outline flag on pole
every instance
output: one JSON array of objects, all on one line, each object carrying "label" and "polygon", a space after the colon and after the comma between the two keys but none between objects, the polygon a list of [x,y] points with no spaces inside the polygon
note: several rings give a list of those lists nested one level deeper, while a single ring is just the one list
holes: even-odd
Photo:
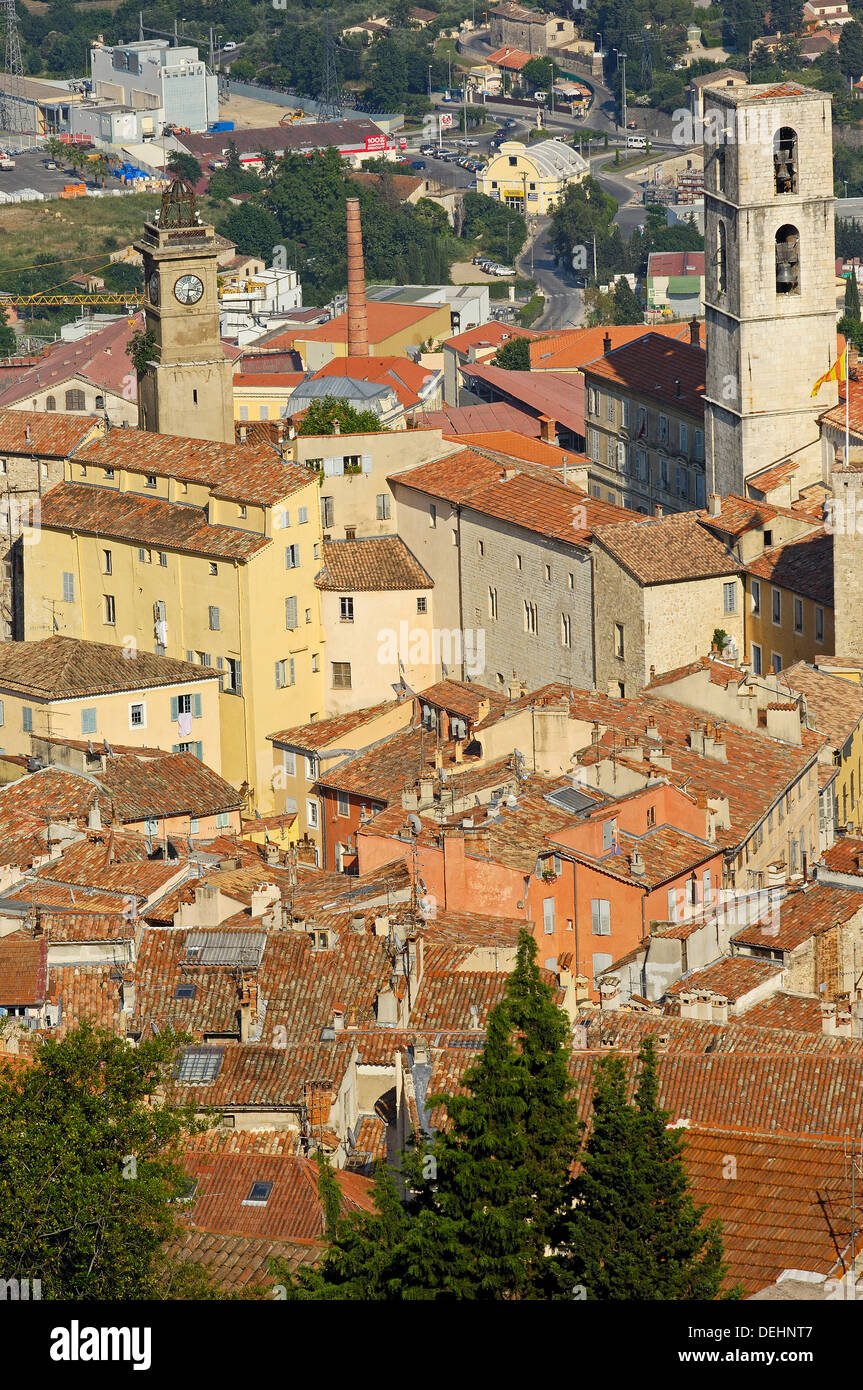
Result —
[{"label": "flag on pole", "polygon": [[847,344],[836,361],[827,372],[816,381],[811,392],[813,398],[825,383],[832,381],[843,382],[847,381],[847,357],[848,349]]}]

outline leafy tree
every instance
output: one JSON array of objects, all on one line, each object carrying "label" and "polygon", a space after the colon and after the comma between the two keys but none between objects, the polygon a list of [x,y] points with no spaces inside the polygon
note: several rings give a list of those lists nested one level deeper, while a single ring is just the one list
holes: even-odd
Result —
[{"label": "leafy tree", "polygon": [[568,185],[552,213],[550,238],[556,257],[568,265],[573,264],[573,257],[577,255],[583,268],[593,265],[593,247],[595,238],[597,278],[601,280],[606,276],[624,269],[625,256],[619,230],[612,222],[618,207],[616,201],[604,192],[596,180],[590,177],[577,184]]},{"label": "leafy tree", "polygon": [[837,219],[835,226],[835,247],[837,256],[853,258],[854,257],[863,257],[863,225],[855,220]]},{"label": "leafy tree", "polygon": [[530,351],[529,340],[523,337],[515,337],[501,344],[493,357],[493,365],[511,370],[524,371],[530,371]]},{"label": "leafy tree", "polygon": [[0,357],[7,357],[13,355],[16,349],[17,340],[14,330],[9,324],[6,309],[0,300]]},{"label": "leafy tree", "polygon": [[376,433],[386,431],[375,412],[368,410],[358,411],[349,404],[346,399],[326,396],[313,399],[306,410],[298,428],[298,435],[323,435],[332,434],[334,422],[338,421],[341,434]]},{"label": "leafy tree", "polygon": [[844,307],[846,316],[858,321],[860,320],[860,303],[859,290],[856,276],[853,271],[846,281]]},{"label": "leafy tree", "polygon": [[857,81],[863,74],[863,26],[858,20],[854,20],[843,26],[838,45],[838,58],[842,73],[848,78]]},{"label": "leafy tree", "polygon": [[549,91],[559,72],[557,65],[549,58],[538,57],[529,59],[521,71],[523,81],[530,91]]},{"label": "leafy tree", "polygon": [[279,242],[281,234],[278,220],[267,209],[250,202],[231,208],[219,225],[220,233],[235,244],[242,254],[261,256],[268,260]]},{"label": "leafy tree", "polygon": [[573,1276],[586,1288],[588,1300],[672,1300],[717,1299],[725,1273],[719,1223],[703,1224],[704,1208],[696,1208],[688,1191],[681,1131],[667,1128],[669,1114],[660,1108],[656,1055],[652,1039],[646,1040],[639,1053],[640,1073],[633,1104],[626,1102],[626,1063],[617,1055],[602,1059],[596,1070],[590,1135],[581,1158],[581,1170],[572,1185],[573,1209],[567,1226]]},{"label": "leafy tree", "polygon": [[153,1099],[175,1057],[178,1040],[164,1034],[130,1050],[124,1040],[86,1024],[57,1040],[42,1041],[33,1067],[0,1076],[0,1170],[15,1179],[0,1186],[0,1264],[6,1277],[41,1279],[43,1298],[76,1300],[127,1300],[182,1296],[182,1271],[171,1268],[161,1248],[180,1228],[173,1202],[182,1194],[185,1177],[178,1160],[181,1139],[199,1126],[190,1107],[170,1107]]},{"label": "leafy tree", "polygon": [[644,315],[642,307],[626,279],[622,277],[616,283],[613,293],[613,323],[619,325],[644,323]]},{"label": "leafy tree", "polygon": [[241,57],[230,64],[230,73],[231,77],[243,81],[250,81],[254,79],[257,71],[254,63],[248,58]]},{"label": "leafy tree", "polygon": [[462,233],[463,239],[479,241],[484,252],[508,263],[520,252],[527,238],[527,223],[521,214],[482,194],[468,192],[464,194]]},{"label": "leafy tree", "polygon": [[838,320],[837,331],[859,351],[863,351],[863,323],[858,319],[844,316]]},{"label": "leafy tree", "polygon": [[203,175],[202,167],[196,157],[184,151],[172,151],[167,160],[167,168],[171,173],[175,174],[193,186],[199,182]]}]

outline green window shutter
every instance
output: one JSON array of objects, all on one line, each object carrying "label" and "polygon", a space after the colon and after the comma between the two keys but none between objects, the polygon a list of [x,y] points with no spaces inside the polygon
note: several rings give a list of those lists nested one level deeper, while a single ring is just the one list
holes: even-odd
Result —
[{"label": "green window shutter", "polygon": [[202,714],[202,698],[200,693],[195,693],[193,696],[193,718],[200,718]]},{"label": "green window shutter", "polygon": [[202,741],[197,741],[195,744],[195,755],[198,760],[203,761],[203,746]]},{"label": "green window shutter", "polygon": [[171,722],[177,722],[178,718],[178,696],[171,696]]}]

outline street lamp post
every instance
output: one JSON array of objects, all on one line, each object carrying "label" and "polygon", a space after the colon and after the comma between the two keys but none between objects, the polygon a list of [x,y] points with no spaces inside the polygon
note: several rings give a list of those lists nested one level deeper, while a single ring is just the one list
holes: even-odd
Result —
[{"label": "street lamp post", "polygon": [[615,48],[613,51],[621,61],[622,74],[621,91],[621,100],[622,122],[623,129],[626,129],[627,116],[626,99],[625,65],[627,54]]},{"label": "street lamp post", "polygon": [[428,94],[429,100],[431,103],[432,97],[431,77],[432,69],[432,65],[428,65]]}]

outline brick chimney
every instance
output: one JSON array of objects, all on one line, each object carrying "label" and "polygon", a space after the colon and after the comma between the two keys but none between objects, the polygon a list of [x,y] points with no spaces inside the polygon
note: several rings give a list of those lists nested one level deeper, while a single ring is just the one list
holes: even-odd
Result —
[{"label": "brick chimney", "polygon": [[542,442],[554,444],[556,441],[556,421],[550,417],[543,415],[539,415],[540,433],[540,438]]},{"label": "brick chimney", "polygon": [[700,326],[697,319],[694,315],[689,324],[690,344],[696,346],[700,346]]},{"label": "brick chimney", "polygon": [[348,333],[347,351],[349,356],[369,356],[369,349],[363,254],[359,200],[350,197],[346,202],[347,234],[347,259]]},{"label": "brick chimney", "polygon": [[611,351],[612,343],[611,335],[606,331],[603,338],[603,354],[606,355]]}]

